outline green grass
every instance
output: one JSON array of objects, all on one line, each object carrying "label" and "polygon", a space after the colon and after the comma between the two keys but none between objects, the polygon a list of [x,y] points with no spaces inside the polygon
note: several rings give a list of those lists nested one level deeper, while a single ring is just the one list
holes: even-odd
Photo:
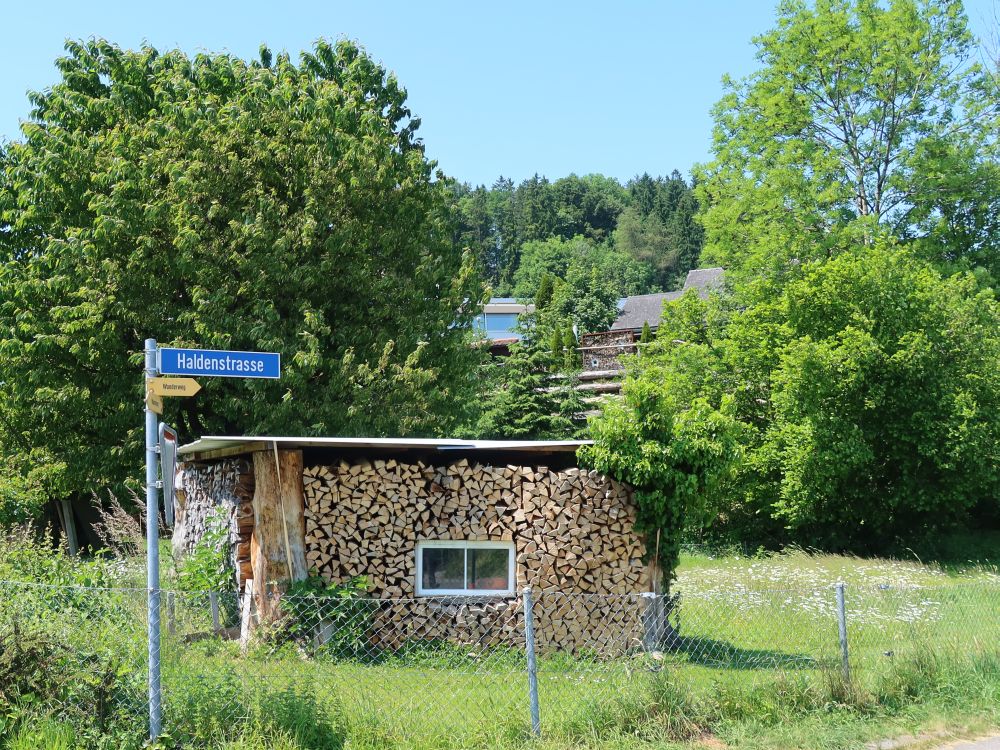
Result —
[{"label": "green grass", "polygon": [[[612,747],[630,748],[695,747],[706,738],[742,747],[853,747],[869,739],[922,726],[995,724],[1000,685],[1000,578],[982,566],[962,571],[906,562],[792,552],[758,558],[684,556],[678,581],[681,648],[659,656],[631,655],[608,660],[543,654],[539,664],[539,690],[544,738],[537,748]],[[276,686],[305,684],[341,707],[350,748],[402,748],[527,747],[527,679],[518,655],[455,662],[454,654],[381,664],[309,661],[292,649],[240,658],[234,643],[176,648],[178,673],[236,667],[244,680]],[[843,683],[833,583],[845,581],[851,665],[851,684]]]},{"label": "green grass", "polygon": [[[177,636],[163,636],[166,746],[286,748],[332,747],[345,736],[347,748],[497,749],[564,750],[583,748],[630,750],[709,747],[786,748],[860,748],[871,739],[930,730],[978,731],[1000,724],[1000,578],[989,565],[935,565],[798,552],[757,557],[684,555],[675,591],[679,593],[679,649],[661,654],[622,654],[615,658],[542,653],[538,667],[543,739],[529,738],[528,681],[518,649],[425,649],[380,663],[310,659],[290,643],[277,648],[264,644],[242,656],[236,643],[213,640],[184,644],[180,634],[206,630],[206,607],[178,608]],[[17,608],[72,644],[115,654],[123,666],[143,667],[144,592],[92,601],[49,601],[29,592]],[[66,725],[47,719],[22,725],[6,748],[58,747]],[[845,581],[852,681],[843,680],[833,583]],[[537,606],[550,606],[542,595]]]}]

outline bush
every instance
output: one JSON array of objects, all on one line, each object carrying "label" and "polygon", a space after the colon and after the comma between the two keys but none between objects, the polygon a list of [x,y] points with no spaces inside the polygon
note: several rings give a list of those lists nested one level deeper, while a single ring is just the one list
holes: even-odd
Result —
[{"label": "bush", "polygon": [[48,482],[62,470],[62,465],[49,459],[39,460],[33,468],[25,470],[26,462],[4,454],[0,445],[0,529],[7,529],[25,524],[38,522],[44,514],[44,507],[49,498],[45,488]]},{"label": "bush", "polygon": [[43,633],[24,631],[16,625],[0,634],[0,715],[12,715],[29,703],[46,700],[61,693],[64,687],[57,666],[64,655],[64,647]]},{"label": "bush", "polygon": [[177,584],[181,591],[202,593],[232,591],[235,587],[235,578],[227,563],[227,555],[229,548],[229,517],[227,512],[218,507],[206,518],[205,532],[195,545],[194,549],[177,563]]},{"label": "bush", "polygon": [[[51,633],[38,629],[26,630],[16,624],[0,633],[0,713],[3,733],[14,736],[14,747],[65,747],[138,747],[142,744],[146,713],[144,675],[140,668],[123,668],[122,663],[111,657],[83,650],[77,645],[70,646]],[[49,715],[56,711],[60,717],[60,724],[50,720]]]},{"label": "bush", "polygon": [[324,640],[317,653],[338,658],[362,658],[368,653],[372,608],[372,601],[367,595],[367,580],[362,577],[351,579],[347,584],[331,584],[317,576],[311,576],[305,580],[294,583],[282,598],[282,608],[288,619],[286,629],[289,636],[298,643],[308,643],[322,633]]},{"label": "bush", "polygon": [[128,564],[100,555],[91,558],[71,557],[66,554],[64,549],[53,547],[45,537],[29,526],[21,526],[0,532],[0,581],[10,581],[59,586],[108,588],[123,585],[129,576]]},{"label": "bush", "polygon": [[622,402],[591,423],[596,445],[581,450],[581,458],[637,487],[638,518],[647,532],[662,527],[661,567],[671,570],[676,533],[708,523],[739,540],[771,544],[789,543],[866,553],[910,547],[950,529],[999,516],[1000,465],[990,460],[1000,448],[1000,311],[993,289],[982,289],[972,275],[943,276],[905,249],[880,243],[843,253],[827,261],[800,266],[784,287],[762,301],[744,297],[702,300],[691,294],[666,307],[656,340],[628,363]]}]

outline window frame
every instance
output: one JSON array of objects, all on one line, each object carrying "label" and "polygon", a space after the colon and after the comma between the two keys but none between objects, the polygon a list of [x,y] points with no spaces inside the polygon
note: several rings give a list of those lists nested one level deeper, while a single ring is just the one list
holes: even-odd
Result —
[{"label": "window frame", "polygon": [[[435,540],[418,540],[415,547],[416,567],[415,595],[421,597],[448,596],[477,597],[508,597],[516,594],[515,582],[516,552],[513,541]],[[501,549],[508,552],[507,587],[502,590],[478,589],[425,589],[422,584],[423,576],[423,550],[434,548],[462,549],[463,553],[463,581],[468,584],[468,550],[473,549]]]}]

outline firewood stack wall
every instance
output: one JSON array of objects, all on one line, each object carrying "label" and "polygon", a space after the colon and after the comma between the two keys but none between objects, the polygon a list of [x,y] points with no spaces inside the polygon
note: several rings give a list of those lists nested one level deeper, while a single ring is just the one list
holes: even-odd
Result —
[{"label": "firewood stack wall", "polygon": [[490,466],[463,460],[443,466],[380,460],[305,467],[304,476],[306,564],[331,582],[344,582],[355,576],[366,576],[372,596],[385,600],[408,600],[379,608],[374,632],[383,645],[394,646],[411,639],[441,639],[464,643],[524,642],[519,598],[415,598],[416,546],[422,540],[512,541],[515,549],[517,590],[532,585],[538,603],[533,609],[538,641],[541,648],[571,650],[598,646],[598,632],[620,645],[642,637],[640,606],[622,606],[628,596],[649,589],[642,538],[634,532],[634,508],[630,488],[595,472],[572,468],[554,472],[543,466]]},{"label": "firewood stack wall", "polygon": [[177,492],[177,514],[172,542],[174,554],[178,559],[192,552],[198,542],[206,533],[210,518],[215,517],[228,526],[228,542],[230,550],[225,563],[233,568],[239,587],[252,575],[250,564],[250,543],[254,526],[254,516],[252,502],[254,491],[253,463],[245,458],[232,458],[206,462],[179,464],[179,480]]}]

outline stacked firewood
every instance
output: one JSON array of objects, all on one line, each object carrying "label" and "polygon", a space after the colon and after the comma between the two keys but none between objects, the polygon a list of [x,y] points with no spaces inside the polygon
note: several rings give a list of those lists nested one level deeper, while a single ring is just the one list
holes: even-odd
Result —
[{"label": "stacked firewood", "polygon": [[379,608],[380,631],[387,642],[415,637],[448,639],[466,643],[488,640],[510,641],[521,629],[518,598],[427,599],[415,597],[416,543],[422,540],[508,541],[514,544],[517,589],[530,585],[535,590],[539,643],[571,649],[595,637],[595,627],[615,623],[632,629],[638,621],[638,606],[625,605],[626,599],[649,588],[642,538],[634,532],[634,508],[629,487],[591,471],[508,465],[496,467],[462,460],[443,467],[386,459],[304,468],[306,560],[309,567],[333,582],[343,582],[355,576],[366,576],[372,596],[384,600],[413,600]]},{"label": "stacked firewood", "polygon": [[191,553],[200,539],[205,535],[209,522],[228,525],[229,554],[225,557],[227,565],[233,566],[238,585],[251,577],[250,550],[254,524],[253,504],[254,478],[250,462],[240,457],[201,463],[182,463],[178,470],[176,519],[172,542],[175,556],[179,558]]}]

